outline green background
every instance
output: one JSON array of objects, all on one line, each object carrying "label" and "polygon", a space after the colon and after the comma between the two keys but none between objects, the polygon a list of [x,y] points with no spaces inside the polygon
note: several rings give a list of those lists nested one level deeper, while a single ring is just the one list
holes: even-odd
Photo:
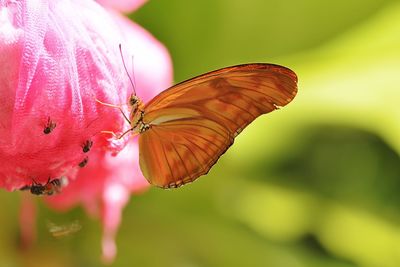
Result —
[{"label": "green background", "polygon": [[[235,144],[220,160],[208,175],[192,184],[176,190],[151,189],[141,195],[132,197],[124,212],[122,224],[117,238],[118,254],[113,266],[161,266],[166,267],[237,266],[308,267],[318,266],[339,267],[396,267],[400,266],[400,112],[400,5],[398,1],[374,0],[327,1],[307,0],[294,1],[284,0],[203,0],[199,1],[153,0],[130,16],[167,46],[172,56],[176,82],[225,66],[251,62],[267,62],[288,66],[299,75],[299,92],[293,103],[279,111],[258,119],[237,138]],[[30,248],[22,249],[18,244],[19,233],[18,218],[20,194],[0,191],[0,200],[4,209],[0,218],[0,266],[101,266],[101,227],[99,222],[88,218],[80,207],[65,214],[59,214],[38,203],[37,243]],[[84,227],[81,231],[62,239],[53,239],[45,226],[48,220],[58,223],[70,222],[77,218]]]}]

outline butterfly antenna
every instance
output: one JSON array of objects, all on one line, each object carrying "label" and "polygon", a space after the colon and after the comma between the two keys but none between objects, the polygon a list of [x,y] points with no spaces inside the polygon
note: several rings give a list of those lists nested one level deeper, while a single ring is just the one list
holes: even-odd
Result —
[{"label": "butterfly antenna", "polygon": [[[132,71],[133,77],[133,82],[136,86],[135,74],[134,67],[134,55],[132,55],[131,62]],[[136,91],[135,94],[136,96]]]},{"label": "butterfly antenna", "polygon": [[136,96],[135,83],[132,79],[127,69],[124,59],[122,51],[122,46],[123,45],[119,44],[119,48],[124,68],[129,79],[133,89],[134,93],[135,97]]}]

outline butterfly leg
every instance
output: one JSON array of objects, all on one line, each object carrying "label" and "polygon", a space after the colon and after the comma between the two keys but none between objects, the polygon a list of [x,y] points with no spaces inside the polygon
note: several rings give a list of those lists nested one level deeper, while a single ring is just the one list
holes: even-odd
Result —
[{"label": "butterfly leg", "polygon": [[115,108],[119,109],[121,113],[125,119],[130,125],[131,123],[131,122],[127,116],[126,116],[121,107],[121,106],[116,105],[103,102],[97,99],[95,99],[98,103],[108,107]]},{"label": "butterfly leg", "polygon": [[127,130],[126,131],[119,135],[118,136],[115,132],[111,131],[101,131],[101,133],[110,134],[114,136],[114,138],[119,139],[120,139],[128,133],[132,131],[132,128]]},{"label": "butterfly leg", "polygon": [[116,132],[110,131],[101,131],[101,133],[105,134],[109,134],[113,135],[114,138],[119,139],[121,139],[118,137],[120,136],[115,133]]}]

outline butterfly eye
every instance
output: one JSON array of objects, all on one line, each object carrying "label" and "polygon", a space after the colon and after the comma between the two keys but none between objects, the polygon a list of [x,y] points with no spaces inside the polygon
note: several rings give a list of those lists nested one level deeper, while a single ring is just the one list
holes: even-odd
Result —
[{"label": "butterfly eye", "polygon": [[133,106],[137,104],[138,102],[138,98],[134,95],[133,94],[130,98],[129,103],[132,107]]}]

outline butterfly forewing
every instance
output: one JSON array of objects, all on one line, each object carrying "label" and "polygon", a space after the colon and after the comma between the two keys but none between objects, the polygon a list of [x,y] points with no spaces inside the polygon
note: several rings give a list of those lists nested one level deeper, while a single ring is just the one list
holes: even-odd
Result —
[{"label": "butterfly forewing", "polygon": [[162,108],[174,106],[183,107],[188,104],[193,104],[197,101],[204,99],[210,98],[214,95],[221,95],[224,93],[219,90],[215,90],[210,91],[210,86],[213,87],[218,86],[213,89],[219,89],[223,88],[229,92],[230,88],[225,88],[223,84],[217,85],[223,81],[230,81],[234,86],[238,86],[244,89],[248,89],[258,91],[268,99],[273,98],[278,102],[284,105],[291,101],[297,93],[297,77],[295,73],[289,69],[281,66],[270,64],[246,64],[225,68],[204,74],[177,84],[162,92],[150,101],[146,106],[147,117],[151,118],[150,112],[154,111],[158,112]]},{"label": "butterfly forewing", "polygon": [[157,96],[145,106],[144,122],[150,125],[149,129],[141,134],[139,138],[140,156],[140,165],[145,176],[151,183],[161,187],[176,187],[191,181],[208,172],[218,159],[229,147],[233,142],[233,138],[258,116],[272,111],[290,102],[297,93],[297,76],[290,70],[281,66],[266,64],[249,64],[226,68],[205,74],[173,86]]}]

